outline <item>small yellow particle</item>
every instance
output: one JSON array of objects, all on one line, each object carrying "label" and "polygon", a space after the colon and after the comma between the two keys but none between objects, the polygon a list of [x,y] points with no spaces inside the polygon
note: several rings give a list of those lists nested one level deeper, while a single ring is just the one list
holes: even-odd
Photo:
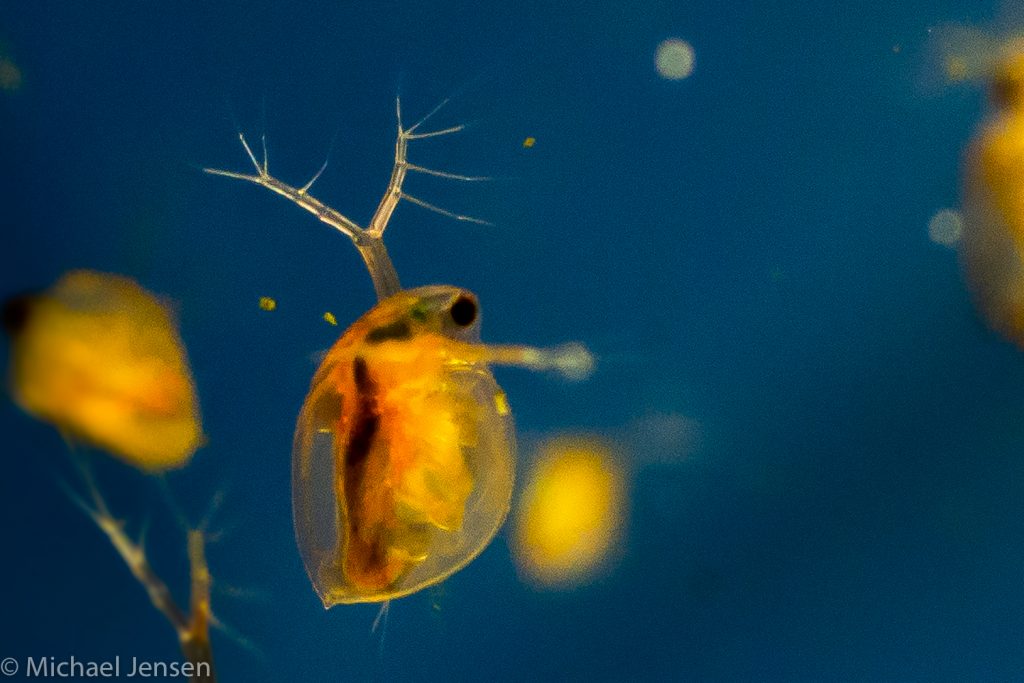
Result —
[{"label": "small yellow particle", "polygon": [[523,142],[522,146],[525,148],[532,148],[536,143],[536,138],[531,136],[526,138]]},{"label": "small yellow particle", "polygon": [[495,394],[494,399],[495,407],[499,415],[508,415],[510,412],[510,408],[506,394],[502,391],[499,391]]},{"label": "small yellow particle", "polygon": [[276,300],[270,297],[264,296],[259,299],[259,307],[264,311],[272,311],[276,309],[277,304]]},{"label": "small yellow particle", "polygon": [[329,324],[333,326],[337,326],[337,320],[333,313],[328,311],[323,314],[323,320]]}]

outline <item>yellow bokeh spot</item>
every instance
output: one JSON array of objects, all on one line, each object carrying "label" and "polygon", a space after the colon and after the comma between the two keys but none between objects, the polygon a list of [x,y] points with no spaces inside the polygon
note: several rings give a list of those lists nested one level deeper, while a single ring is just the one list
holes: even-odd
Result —
[{"label": "yellow bokeh spot", "polygon": [[570,588],[586,583],[605,569],[619,542],[626,514],[626,497],[624,476],[609,445],[595,437],[559,437],[548,442],[543,446],[538,460],[528,478],[518,511],[514,539],[516,560],[524,579],[537,585],[558,588]]},{"label": "yellow bokeh spot", "polygon": [[691,75],[695,64],[695,53],[693,47],[686,41],[676,38],[671,38],[660,43],[656,51],[655,62],[656,68],[660,76],[669,80],[681,80]]},{"label": "yellow bokeh spot", "polygon": [[523,148],[532,148],[536,143],[536,137],[527,137],[523,142]]},{"label": "yellow bokeh spot", "polygon": [[323,320],[329,324],[333,326],[337,326],[337,320],[334,314],[328,311],[323,314]]},{"label": "yellow bokeh spot", "polygon": [[276,300],[270,297],[264,296],[259,299],[259,307],[264,311],[274,311],[277,306]]}]

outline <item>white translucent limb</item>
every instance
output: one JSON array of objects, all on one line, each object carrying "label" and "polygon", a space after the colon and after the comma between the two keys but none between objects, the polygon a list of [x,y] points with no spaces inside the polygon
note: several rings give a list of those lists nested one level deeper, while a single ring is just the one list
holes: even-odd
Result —
[{"label": "white translucent limb", "polygon": [[222,633],[245,651],[261,660],[266,660],[265,653],[249,638],[244,635],[237,629],[225,623],[215,616],[211,615],[211,626],[215,628]]},{"label": "white translucent limb", "polygon": [[326,162],[307,184],[299,189],[281,181],[269,174],[265,155],[263,164],[257,160],[243,134],[239,132],[239,138],[246,152],[257,171],[255,175],[210,168],[203,168],[206,173],[252,182],[286,198],[312,214],[319,220],[343,233],[353,240],[357,241],[365,231],[350,219],[308,194],[308,190],[319,177],[326,168]]},{"label": "white translucent limb", "polygon": [[261,142],[263,157],[263,169],[264,173],[268,173],[268,154],[266,142],[266,134],[264,131],[261,135]]},{"label": "white translucent limb", "polygon": [[489,226],[493,225],[492,223],[473,217],[452,212],[419,199],[406,193],[401,193],[401,198],[421,207],[456,220]]},{"label": "white translucent limb", "polygon": [[386,600],[381,603],[381,606],[371,626],[371,633],[377,632],[378,628],[383,625],[386,627],[387,618],[389,613],[390,604],[391,600]]},{"label": "white translucent limb", "polygon": [[196,528],[204,534],[208,544],[211,540],[211,535],[210,528],[214,518],[220,510],[226,495],[224,490],[218,490],[212,497],[202,518],[199,524]]},{"label": "white translucent limb", "polygon": [[383,659],[391,601],[386,599],[381,605],[381,607],[371,626],[371,634],[377,634],[379,628],[378,657],[382,662]]},{"label": "white translucent limb", "polygon": [[423,139],[440,136],[456,133],[461,131],[465,128],[464,124],[426,133],[419,133],[415,134],[407,131],[405,135],[406,139]]},{"label": "white translucent limb", "polygon": [[299,189],[299,194],[306,194],[312,186],[320,177],[327,167],[330,159],[325,159],[324,163],[320,168],[314,175],[303,187]]},{"label": "white translucent limb", "polygon": [[133,575],[145,589],[154,607],[166,617],[181,639],[189,627],[187,617],[174,601],[167,586],[151,567],[146,556],[143,541],[135,542],[125,533],[123,521],[115,519],[96,485],[90,467],[76,458],[75,462],[90,497],[91,505],[71,490],[70,486],[62,483],[62,488],[72,501],[89,516],[101,531],[106,535]]},{"label": "white translucent limb", "polygon": [[155,477],[161,496],[172,514],[179,529],[186,535],[193,527],[188,520],[182,508],[171,490],[170,485],[165,473],[159,473]]},{"label": "white translucent limb", "polygon": [[485,176],[471,176],[435,170],[427,168],[410,163],[407,164],[409,170],[444,178],[456,180],[472,182],[481,181],[488,181],[492,178]]},{"label": "white translucent limb", "polygon": [[[408,129],[407,133],[414,133],[418,128],[432,117],[445,106],[447,105],[451,98],[445,98],[417,122]],[[400,106],[400,98],[396,98],[396,109],[398,113],[399,124],[401,127]]]},{"label": "white translucent limb", "polygon": [[544,349],[526,346],[512,345],[492,345],[482,346],[482,360],[491,364],[513,365],[541,371],[554,371],[571,380],[583,380],[591,375],[595,366],[595,359],[586,347],[580,343],[573,342],[554,347]]}]

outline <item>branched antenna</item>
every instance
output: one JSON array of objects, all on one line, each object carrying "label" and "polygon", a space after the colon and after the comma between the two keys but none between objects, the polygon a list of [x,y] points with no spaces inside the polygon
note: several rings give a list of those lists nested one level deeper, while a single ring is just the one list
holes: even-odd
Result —
[{"label": "branched antenna", "polygon": [[186,614],[174,600],[166,584],[157,574],[149,562],[145,552],[145,525],[138,541],[132,540],[125,531],[124,523],[113,516],[96,483],[90,467],[79,458],[75,458],[75,465],[89,494],[90,502],[86,502],[63,481],[61,487],[76,506],[83,510],[106,536],[138,582],[146,591],[152,604],[167,620],[175,630],[183,653],[190,663],[194,663],[196,674],[191,680],[212,683],[215,679],[211,647],[209,642],[210,592],[211,577],[205,559],[203,532],[196,530],[190,531],[188,537],[188,552],[190,565],[191,585],[190,613]]},{"label": "branched antenna", "polygon": [[327,167],[327,160],[310,180],[300,187],[293,187],[269,174],[265,136],[262,140],[262,163],[257,157],[243,134],[239,132],[239,139],[256,172],[249,174],[210,168],[202,169],[208,173],[254,183],[286,198],[315,216],[319,220],[349,237],[359,250],[366,263],[380,298],[393,294],[400,289],[397,276],[381,241],[399,201],[404,199],[413,204],[456,220],[485,225],[491,224],[473,217],[452,212],[405,193],[403,187],[408,171],[454,180],[472,182],[490,180],[482,176],[472,176],[427,168],[408,161],[408,141],[454,134],[464,129],[464,124],[427,132],[418,132],[419,128],[449,101],[445,99],[425,116],[407,129],[403,127],[400,98],[396,98],[396,112],[397,128],[394,163],[388,185],[368,225],[364,227],[312,196],[309,191]]}]

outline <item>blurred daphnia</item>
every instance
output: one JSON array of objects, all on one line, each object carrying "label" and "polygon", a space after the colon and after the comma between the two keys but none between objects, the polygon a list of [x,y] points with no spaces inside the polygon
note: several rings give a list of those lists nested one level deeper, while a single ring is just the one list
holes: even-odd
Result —
[{"label": "blurred daphnia", "polygon": [[993,51],[986,74],[989,78],[993,112],[980,127],[965,154],[963,192],[964,225],[961,246],[961,259],[966,278],[976,302],[990,326],[1020,346],[1024,346],[1024,191],[1024,103],[1024,39],[1015,38],[998,45]]},{"label": "blurred daphnia", "polygon": [[32,296],[22,296],[5,303],[4,320],[12,341],[9,384],[15,402],[28,413],[55,425],[67,438],[97,446],[146,473],[185,466],[203,439],[196,394],[185,351],[169,310],[160,300],[127,277],[84,270],[68,272],[48,291]]},{"label": "blurred daphnia", "polygon": [[[72,447],[79,443],[97,447],[146,474],[156,474],[187,465],[204,439],[194,383],[184,346],[168,305],[127,277],[79,269],[65,274],[45,292],[10,299],[3,307],[3,324],[11,339],[8,386],[13,399],[24,411],[56,427]],[[175,630],[186,662],[180,670],[194,681],[212,682],[215,678],[208,628],[213,620],[210,604],[211,579],[205,556],[205,525],[188,531],[187,545],[191,582],[188,609],[179,608],[169,589],[150,564],[142,541],[131,539],[122,521],[114,517],[94,480],[90,463],[77,453],[71,453],[88,495],[83,497],[64,486],[71,497],[106,536],[153,603]]]},{"label": "blurred daphnia", "polygon": [[446,284],[403,290],[383,241],[384,232],[400,199],[460,220],[480,222],[439,208],[403,192],[403,184],[409,171],[458,180],[478,179],[425,168],[407,161],[408,142],[458,132],[462,125],[429,132],[417,131],[440,106],[415,125],[404,129],[399,108],[394,163],[389,184],[368,226],[363,228],[308,193],[326,165],[303,187],[292,187],[269,174],[265,148],[259,162],[243,135],[238,136],[257,173],[252,175],[206,168],[210,173],[248,181],[280,194],[350,238],[364,260],[374,284],[379,302],[339,337],[316,372],[298,418],[293,447],[292,476],[293,510],[297,540],[311,583],[327,608],[337,604],[388,601],[437,583],[465,566],[487,546],[508,515],[514,480],[515,440],[511,410],[489,367],[498,364],[553,370],[571,378],[586,377],[594,361],[582,344],[568,344],[551,349],[481,343],[479,302],[472,292]]},{"label": "blurred daphnia", "polygon": [[943,77],[950,82],[982,80],[988,84],[990,105],[988,114],[978,127],[964,154],[962,189],[962,234],[959,241],[960,260],[965,279],[978,309],[989,327],[1024,349],[1024,35],[1018,30],[1004,31],[952,25],[944,28],[933,37]]}]

